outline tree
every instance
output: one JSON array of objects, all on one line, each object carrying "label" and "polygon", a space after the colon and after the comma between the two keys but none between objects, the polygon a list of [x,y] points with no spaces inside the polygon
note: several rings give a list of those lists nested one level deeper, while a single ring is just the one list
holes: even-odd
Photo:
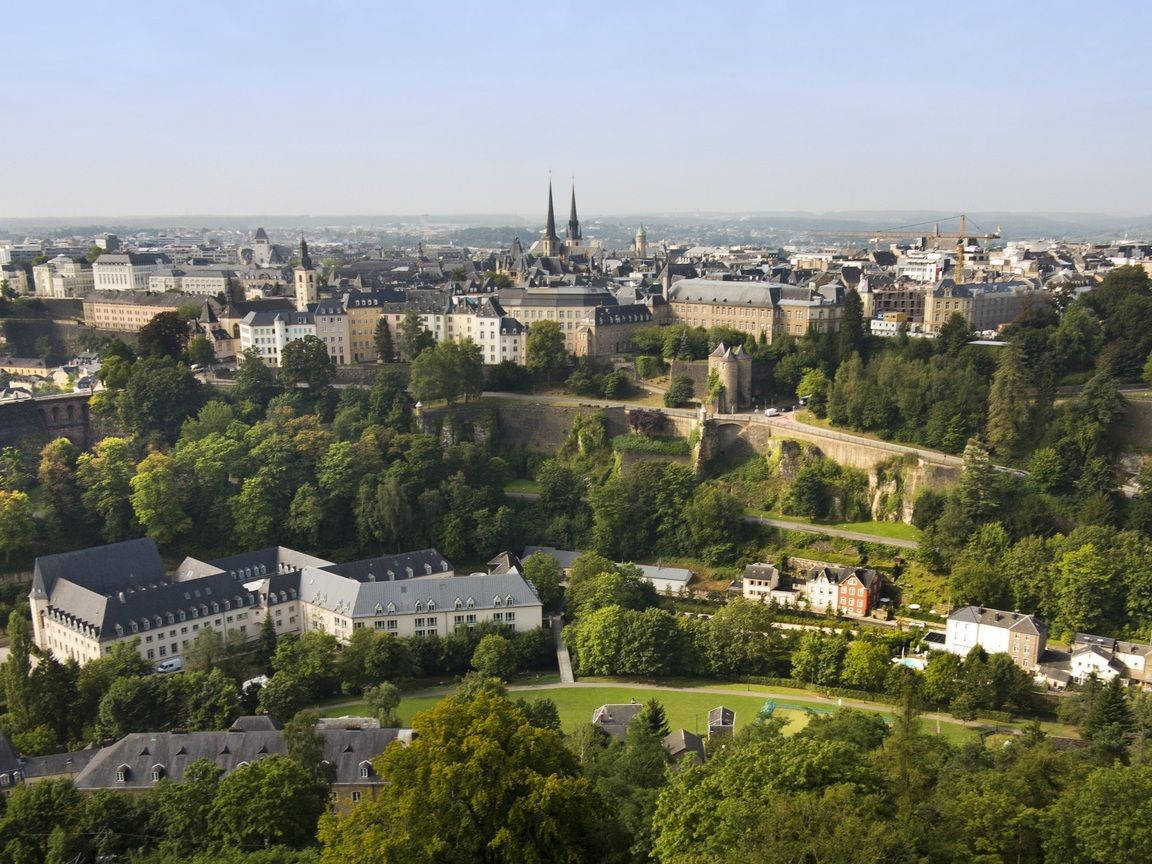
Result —
[{"label": "tree", "polygon": [[543,552],[536,552],[523,559],[523,577],[535,587],[546,613],[558,612],[562,606],[564,594],[562,584],[564,577],[563,570],[555,557]]},{"label": "tree", "polygon": [[421,353],[411,364],[410,389],[416,398],[424,402],[442,399],[451,404],[462,395],[467,399],[480,395],[483,384],[483,363],[480,348],[468,338],[458,342],[452,339],[446,339]]},{"label": "tree", "polygon": [[665,711],[662,704],[658,699],[653,698],[646,701],[634,719],[635,724],[644,728],[649,733],[662,739],[669,734],[670,730],[668,724]]},{"label": "tree", "polygon": [[485,677],[499,679],[503,681],[511,680],[516,670],[515,658],[511,643],[505,638],[497,634],[488,634],[483,637],[477,645],[472,657],[471,664],[475,670]]},{"label": "tree", "polygon": [[449,697],[413,720],[416,736],[409,747],[389,747],[373,764],[392,793],[364,803],[343,815],[330,815],[322,821],[319,833],[324,864],[429,864],[450,859],[457,864],[488,864],[494,862],[563,860],[569,864],[604,861],[603,810],[605,805],[555,731],[534,726],[501,690],[486,687]]},{"label": "tree", "polygon": [[313,393],[318,394],[328,389],[331,383],[333,361],[324,342],[313,334],[288,342],[283,349],[281,360],[281,375],[284,382],[290,389],[302,384],[306,385]]},{"label": "tree", "polygon": [[136,472],[130,481],[132,491],[131,502],[136,518],[147,534],[155,539],[160,546],[167,546],[192,528],[192,521],[182,505],[184,481],[177,473],[172,458],[162,452],[153,452],[137,465]]},{"label": "tree", "polygon": [[106,250],[99,245],[93,244],[85,253],[84,258],[90,263],[94,263]]},{"label": "tree", "polygon": [[141,355],[147,357],[165,357],[175,360],[179,358],[188,346],[189,332],[187,323],[177,311],[166,311],[157,314],[140,329],[137,342]]},{"label": "tree", "polygon": [[991,514],[996,506],[995,490],[996,473],[987,452],[977,440],[971,439],[966,446],[962,457],[963,467],[956,493],[963,511],[968,518],[978,520]]},{"label": "tree", "polygon": [[22,732],[33,726],[33,694],[30,687],[31,656],[34,649],[30,624],[20,610],[13,610],[9,615],[7,626],[9,645],[8,656],[0,670],[3,675],[3,682],[9,718],[14,731]]},{"label": "tree", "polygon": [[409,362],[414,361],[421,353],[435,344],[435,339],[432,333],[425,328],[422,317],[416,309],[410,307],[406,312],[399,326],[399,335],[397,340],[397,346],[403,358]]},{"label": "tree", "polygon": [[855,354],[862,354],[865,346],[865,340],[868,334],[867,325],[863,313],[863,303],[857,290],[853,288],[845,292],[841,314],[837,354],[842,361]]},{"label": "tree", "polygon": [[208,824],[209,812],[224,771],[211,761],[203,758],[194,761],[185,768],[181,782],[175,784],[168,778],[161,779],[150,802],[153,808],[153,819],[162,837],[159,848],[175,856],[186,857],[202,851],[209,841],[204,829]]},{"label": "tree", "polygon": [[158,436],[169,443],[175,441],[185,420],[197,413],[203,400],[204,387],[194,377],[188,367],[166,356],[156,356],[140,359],[134,365],[119,402],[119,417],[125,427],[141,439]]},{"label": "tree", "polygon": [[395,350],[391,330],[385,316],[381,316],[377,322],[373,334],[373,342],[379,363],[391,363],[395,358]]},{"label": "tree", "polygon": [[958,354],[972,338],[972,330],[964,316],[959,312],[954,312],[941,327],[938,335],[937,346],[945,355],[954,356]]},{"label": "tree", "polygon": [[821,418],[825,416],[828,402],[829,382],[827,377],[823,370],[818,368],[811,368],[804,371],[796,388],[797,395],[805,399],[809,408],[816,417]]},{"label": "tree", "polygon": [[278,639],[273,616],[269,610],[261,625],[258,647],[258,657],[266,675],[271,672],[271,661],[275,654]]},{"label": "tree", "polygon": [[665,394],[664,402],[667,407],[679,408],[686,405],[694,398],[694,384],[693,379],[687,376],[677,376],[671,380],[669,387]]},{"label": "tree", "polygon": [[814,631],[807,631],[800,636],[792,655],[793,676],[802,681],[828,686],[835,685],[839,680],[848,643],[841,636]]},{"label": "tree", "polygon": [[1032,413],[1026,391],[1028,384],[1017,350],[1011,344],[1001,352],[997,370],[993,378],[988,400],[987,439],[991,449],[1005,457],[1011,457],[1017,452],[1026,433]]},{"label": "tree", "polygon": [[693,549],[702,550],[710,561],[727,553],[717,553],[716,548],[732,543],[740,526],[743,506],[735,497],[713,486],[698,486],[683,512],[683,520],[689,531]]},{"label": "tree", "polygon": [[1089,543],[1064,553],[1054,563],[1057,612],[1058,616],[1055,623],[1058,629],[1069,634],[1077,632],[1096,632],[1106,625],[1112,614],[1110,596],[1119,587],[1113,584],[1112,571],[1107,558],[1094,544]]},{"label": "tree", "polygon": [[256,848],[281,845],[299,849],[313,842],[317,823],[326,806],[329,794],[328,786],[290,757],[274,755],[252,762],[233,771],[221,780],[210,810],[207,825],[213,839],[223,847]]},{"label": "tree", "polygon": [[277,390],[273,374],[255,348],[250,348],[241,355],[240,363],[232,392],[239,402],[251,402],[262,411]]},{"label": "tree", "polygon": [[189,362],[194,365],[209,366],[215,361],[215,353],[212,344],[207,338],[202,335],[196,335],[190,341],[188,345],[188,354]]},{"label": "tree", "polygon": [[565,346],[564,335],[559,323],[551,320],[540,320],[532,323],[528,330],[526,341],[526,365],[533,374],[544,379],[550,387],[554,376],[561,372],[568,364],[568,353]]},{"label": "tree", "polygon": [[106,438],[94,446],[92,450],[79,456],[77,463],[77,477],[82,490],[82,501],[90,517],[99,526],[101,535],[109,543],[127,539],[136,533],[137,523],[131,500],[131,479],[135,471],[135,463],[129,442],[121,438]]},{"label": "tree", "polygon": [[301,680],[290,672],[276,672],[260,691],[258,698],[258,709],[261,714],[266,714],[281,722],[285,722],[308,704],[311,698],[308,689]]},{"label": "tree", "polygon": [[[1106,862],[1110,864],[1143,864],[1152,852],[1152,823],[1142,816],[1152,795],[1152,766],[1144,765],[1130,766],[1117,765],[1094,771],[1081,781],[1069,784],[1061,798],[1052,809],[1049,823],[1051,827],[1044,840],[1045,860],[1091,864]],[[1137,812],[1116,806],[1118,801],[1134,802]]]},{"label": "tree", "polygon": [[401,725],[397,710],[401,701],[400,692],[396,685],[390,682],[385,681],[376,685],[366,688],[363,695],[365,703],[374,710],[377,718],[383,728],[395,728]]},{"label": "tree", "polygon": [[36,542],[37,528],[34,516],[34,509],[27,494],[23,492],[11,492],[0,490],[0,550],[3,554],[5,563],[10,564],[14,555],[18,555],[32,548]]},{"label": "tree", "polygon": [[324,759],[324,738],[317,728],[321,717],[320,712],[314,709],[307,709],[299,712],[284,724],[283,737],[287,756],[308,772],[320,777],[321,764]]},{"label": "tree", "polygon": [[876,692],[882,690],[888,670],[892,664],[889,649],[882,641],[871,639],[857,639],[850,643],[845,653],[840,679],[843,686],[855,689]]},{"label": "tree", "polygon": [[287,527],[309,548],[316,548],[320,541],[325,513],[324,504],[316,487],[310,483],[306,483],[298,488],[290,506]]}]

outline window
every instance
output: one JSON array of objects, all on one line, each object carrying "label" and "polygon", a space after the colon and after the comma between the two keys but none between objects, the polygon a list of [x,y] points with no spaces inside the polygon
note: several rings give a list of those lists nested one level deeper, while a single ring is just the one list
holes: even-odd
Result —
[{"label": "window", "polygon": [[361,793],[358,791],[353,791],[351,794],[351,799],[353,803],[358,803],[361,799]]},{"label": "window", "polygon": [[122,764],[117,768],[116,775],[116,781],[119,783],[125,783],[130,770],[128,766]]},{"label": "window", "polygon": [[362,761],[359,766],[359,777],[366,780],[370,775],[371,771],[371,763],[367,761]]},{"label": "window", "polygon": [[398,627],[398,621],[395,619],[388,619],[386,630],[393,632],[397,631]]}]

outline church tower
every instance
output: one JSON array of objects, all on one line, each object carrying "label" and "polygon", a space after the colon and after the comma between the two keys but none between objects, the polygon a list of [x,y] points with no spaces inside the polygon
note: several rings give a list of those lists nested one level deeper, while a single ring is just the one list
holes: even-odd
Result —
[{"label": "church tower", "polygon": [[645,230],[643,225],[641,224],[638,229],[634,238],[634,252],[637,257],[642,258],[647,258],[647,239]]},{"label": "church tower", "polygon": [[313,267],[312,260],[305,240],[301,236],[300,249],[300,263],[294,270],[295,300],[297,310],[302,312],[308,310],[309,305],[318,302],[318,291],[317,274]]},{"label": "church tower", "polygon": [[561,254],[561,242],[556,232],[556,227],[554,211],[552,185],[550,180],[549,185],[546,229],[539,243],[539,252],[542,257],[555,257]]},{"label": "church tower", "polygon": [[566,235],[568,241],[568,245],[579,245],[582,238],[577,212],[574,186],[574,182],[571,191],[571,196],[570,215]]}]

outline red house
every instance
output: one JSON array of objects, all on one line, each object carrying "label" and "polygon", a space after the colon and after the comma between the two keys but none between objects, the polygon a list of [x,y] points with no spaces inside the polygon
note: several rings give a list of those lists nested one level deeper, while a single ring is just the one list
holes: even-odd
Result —
[{"label": "red house", "polygon": [[877,603],[882,585],[882,577],[877,571],[865,568],[855,568],[844,572],[840,580],[838,594],[838,607],[842,613],[848,616],[861,617],[867,616]]}]

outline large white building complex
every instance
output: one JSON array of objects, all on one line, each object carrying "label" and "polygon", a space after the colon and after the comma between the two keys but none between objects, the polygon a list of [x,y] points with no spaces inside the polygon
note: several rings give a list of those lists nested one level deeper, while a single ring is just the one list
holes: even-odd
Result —
[{"label": "large white building complex", "polygon": [[324,631],[346,642],[355,629],[369,628],[403,637],[442,635],[490,621],[520,631],[542,626],[542,606],[535,590],[514,565],[489,568],[492,572],[456,575],[453,566],[433,549],[337,564],[283,547],[273,547],[207,562],[187,557],[172,575],[166,573],[154,540],[145,538],[37,558],[30,597],[36,646],[62,660],[73,658],[82,664],[111,652],[114,643],[137,640],[141,656],[155,662],[180,656],[202,628],[210,628],[226,635],[235,632],[255,640],[266,618],[272,618],[277,633]]}]

